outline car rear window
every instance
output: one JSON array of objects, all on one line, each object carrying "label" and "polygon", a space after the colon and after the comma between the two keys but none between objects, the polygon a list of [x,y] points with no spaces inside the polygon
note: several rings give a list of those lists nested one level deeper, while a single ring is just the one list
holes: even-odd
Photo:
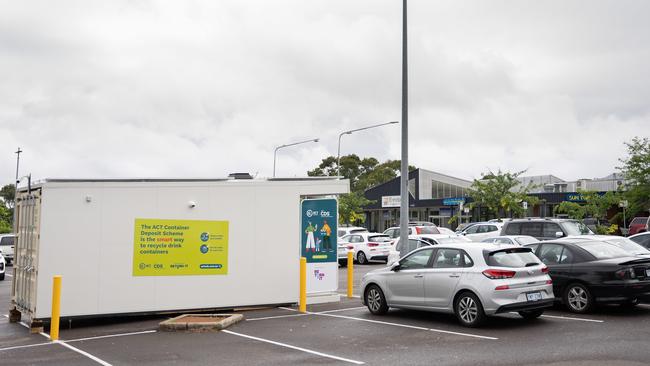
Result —
[{"label": "car rear window", "polygon": [[360,228],[362,229],[354,229],[350,230],[350,233],[357,233],[368,232],[368,230],[366,229]]},{"label": "car rear window", "polygon": [[507,235],[516,235],[520,234],[521,223],[509,223],[511,224],[507,225],[504,234]]},{"label": "car rear window", "polygon": [[565,230],[567,234],[568,235],[589,235],[594,233],[586,226],[586,225],[581,222],[575,221],[568,221],[560,223]]},{"label": "car rear window", "polygon": [[4,238],[0,239],[0,245],[3,246],[7,246],[14,245],[14,237],[12,236],[8,236],[6,237],[2,237]]},{"label": "car rear window", "polygon": [[538,258],[527,248],[515,248],[517,249],[502,250],[489,253],[487,257],[487,264],[490,266],[518,268],[539,264],[540,262]]},{"label": "car rear window", "polygon": [[636,217],[631,221],[630,225],[643,224],[647,223],[648,217]]},{"label": "car rear window", "polygon": [[629,257],[631,254],[623,249],[613,244],[602,242],[587,242],[585,243],[573,243],[576,245],[585,250],[591,254],[598,259],[607,259],[614,258]]},{"label": "car rear window", "polygon": [[390,242],[391,240],[391,238],[387,235],[382,235],[369,236],[367,241],[381,243],[386,242]]},{"label": "car rear window", "polygon": [[533,237],[518,237],[514,239],[520,244],[523,245],[539,242],[540,241]]}]

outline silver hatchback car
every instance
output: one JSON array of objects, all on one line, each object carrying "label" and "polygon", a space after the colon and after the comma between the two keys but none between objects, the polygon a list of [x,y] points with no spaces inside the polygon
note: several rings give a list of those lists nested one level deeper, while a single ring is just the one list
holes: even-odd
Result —
[{"label": "silver hatchback car", "polygon": [[461,243],[440,245],[420,248],[409,253],[398,261],[384,268],[367,273],[363,278],[361,284],[363,302],[373,314],[385,314],[390,307],[454,313],[462,325],[473,327],[480,325],[488,315],[517,311],[525,319],[533,319],[542,315],[545,308],[552,306],[554,301],[551,279],[548,274],[548,268],[527,248],[518,246],[481,243],[465,244]]}]

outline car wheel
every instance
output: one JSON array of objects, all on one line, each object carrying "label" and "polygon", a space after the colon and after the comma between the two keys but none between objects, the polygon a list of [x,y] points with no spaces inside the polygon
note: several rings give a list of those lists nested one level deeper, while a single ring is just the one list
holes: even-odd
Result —
[{"label": "car wheel", "polygon": [[483,323],[486,317],[481,303],[476,295],[470,292],[465,292],[458,296],[454,304],[454,311],[461,324],[468,327],[476,327]]},{"label": "car wheel", "polygon": [[365,293],[365,300],[368,308],[371,313],[377,315],[381,315],[386,314],[389,308],[386,302],[385,297],[381,289],[376,285],[372,285],[368,287]]},{"label": "car wheel", "polygon": [[366,264],[368,261],[364,252],[360,251],[357,255],[357,260],[359,264]]},{"label": "car wheel", "polygon": [[520,311],[519,314],[521,316],[525,319],[530,320],[538,318],[544,313],[544,309],[538,309],[536,310]]},{"label": "car wheel", "polygon": [[574,283],[569,285],[566,290],[564,297],[564,301],[566,305],[571,312],[578,313],[586,313],[592,309],[593,305],[593,299],[587,287],[583,285],[578,283]]}]

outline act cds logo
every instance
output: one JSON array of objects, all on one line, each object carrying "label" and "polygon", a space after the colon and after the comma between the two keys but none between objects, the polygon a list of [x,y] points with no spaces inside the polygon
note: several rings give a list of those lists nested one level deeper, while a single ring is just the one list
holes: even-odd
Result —
[{"label": "act cds logo", "polygon": [[204,244],[200,246],[200,252],[204,254],[206,254],[209,250],[208,246]]},{"label": "act cds logo", "polygon": [[201,233],[200,237],[201,241],[206,242],[209,240],[209,233],[205,232]]}]

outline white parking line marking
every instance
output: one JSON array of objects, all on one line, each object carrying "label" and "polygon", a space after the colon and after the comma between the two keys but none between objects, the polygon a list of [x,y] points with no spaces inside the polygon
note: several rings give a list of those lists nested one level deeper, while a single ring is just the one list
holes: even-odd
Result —
[{"label": "white parking line marking", "polygon": [[244,320],[249,321],[264,320],[271,319],[283,318],[292,317],[298,317],[308,315],[310,314],[304,314],[300,313],[302,314],[295,314],[285,315],[273,316],[254,318],[246,319]]},{"label": "white parking line marking", "polygon": [[320,314],[323,314],[336,312],[340,312],[344,311],[351,310],[365,309],[367,307],[363,306],[359,306],[361,307],[355,307],[339,309],[332,310],[326,311],[322,311],[316,313]]},{"label": "white parking line marking", "polygon": [[53,343],[56,343],[61,345],[82,355],[83,355],[104,366],[112,366],[111,364],[91,354],[81,350],[64,342],[60,341],[53,341]]},{"label": "white parking line marking", "polygon": [[588,322],[603,323],[605,322],[603,320],[589,319],[585,318],[567,317],[562,316],[544,315],[540,315],[543,317],[556,319],[571,320]]},{"label": "white parking line marking", "polygon": [[271,344],[292,349],[316,355],[323,357],[355,364],[360,365],[364,364],[364,362],[348,359],[336,356],[315,351],[299,347],[270,340],[256,337],[244,334],[234,332],[227,330],[223,330],[220,332],[235,335],[241,337],[250,339]]},{"label": "white parking line marking", "polygon": [[91,340],[107,338],[120,337],[127,336],[144,334],[155,333],[158,331],[156,330],[148,330],[146,331],[132,332],[126,333],[122,333],[107,335],[90,337],[80,338],[68,340],[64,340],[64,342],[75,342]]},{"label": "white parking line marking", "polygon": [[[338,294],[342,295],[346,295],[344,296],[347,297],[347,293],[338,292]],[[354,295],[351,297],[356,298],[360,298],[360,296],[358,295]]]},{"label": "white parking line marking", "polygon": [[50,342],[44,342],[46,343],[41,343],[26,345],[12,346],[10,347],[0,348],[0,352],[3,351],[5,351],[17,349],[28,348],[40,346],[51,345],[54,343]]},{"label": "white parking line marking", "polygon": [[650,308],[650,304],[638,304],[637,306],[646,308]]},{"label": "white parking line marking", "polygon": [[346,316],[330,314],[320,313],[312,313],[310,314],[325,316],[334,317],[353,320],[369,322],[374,323],[394,326],[428,331],[449,334],[470,337],[491,340],[499,340],[495,337],[484,336],[473,334],[456,332],[438,329],[415,326],[397,323],[380,321],[368,319]]},{"label": "white parking line marking", "polygon": [[14,275],[6,273],[5,275],[10,277],[14,277],[12,276]]}]

